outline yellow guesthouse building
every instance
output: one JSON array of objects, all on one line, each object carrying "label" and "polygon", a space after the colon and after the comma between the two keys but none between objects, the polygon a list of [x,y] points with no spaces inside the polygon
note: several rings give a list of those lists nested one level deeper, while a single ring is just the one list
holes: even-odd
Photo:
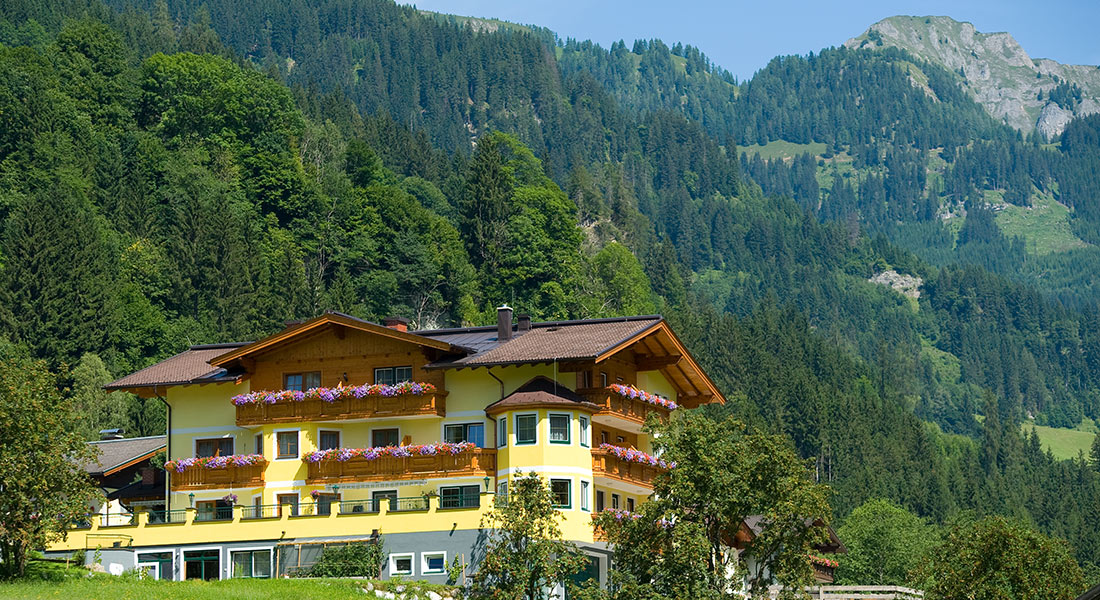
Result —
[{"label": "yellow guesthouse building", "polygon": [[534,323],[502,306],[497,326],[411,331],[403,319],[388,319],[381,325],[334,312],[286,327],[283,331],[256,342],[197,346],[106,386],[165,401],[168,408],[166,510],[135,510],[129,515],[97,515],[49,550],[99,549],[102,563],[115,571],[141,567],[163,580],[290,576],[314,563],[326,547],[382,538],[387,555],[381,576],[445,582],[452,564],[474,573],[482,553],[481,518],[507,490],[510,477],[535,472],[547,481],[564,516],[562,531],[591,557],[588,575],[605,581],[610,558],[606,545],[593,535],[592,514],[606,509],[631,510],[649,497],[661,463],[653,465],[651,441],[641,428],[650,413],[666,420],[676,410],[724,400],[661,316]]}]

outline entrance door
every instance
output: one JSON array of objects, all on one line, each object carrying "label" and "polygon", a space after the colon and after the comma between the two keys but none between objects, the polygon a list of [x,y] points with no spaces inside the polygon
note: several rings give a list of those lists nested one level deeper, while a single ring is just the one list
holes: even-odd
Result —
[{"label": "entrance door", "polygon": [[190,580],[194,579],[209,580],[216,580],[220,579],[220,551],[217,549],[209,549],[211,550],[184,551],[184,561],[185,565],[184,574],[184,578]]}]

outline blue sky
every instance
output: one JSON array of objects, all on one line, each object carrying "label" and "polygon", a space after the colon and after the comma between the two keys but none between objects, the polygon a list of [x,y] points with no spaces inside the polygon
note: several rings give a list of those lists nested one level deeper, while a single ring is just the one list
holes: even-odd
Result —
[{"label": "blue sky", "polygon": [[1064,63],[1100,65],[1100,0],[1046,0],[1042,2],[1014,0],[832,1],[732,0],[728,1],[584,0],[421,0],[414,3],[421,9],[471,16],[490,17],[548,27],[564,38],[591,39],[607,48],[613,41],[658,38],[670,44],[680,41],[700,48],[710,59],[745,80],[779,54],[802,54],[843,43],[880,19],[897,14],[942,15],[973,23],[980,32],[1008,31],[1033,58],[1050,58]]}]

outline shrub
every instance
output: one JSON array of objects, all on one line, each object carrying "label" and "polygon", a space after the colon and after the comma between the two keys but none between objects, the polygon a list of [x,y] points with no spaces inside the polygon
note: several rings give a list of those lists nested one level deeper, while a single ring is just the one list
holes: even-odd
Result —
[{"label": "shrub", "polygon": [[302,576],[315,577],[379,577],[381,570],[381,566],[387,555],[383,548],[383,543],[380,538],[377,542],[369,543],[354,543],[338,547],[329,547],[324,550],[319,560],[312,567],[302,572]]}]

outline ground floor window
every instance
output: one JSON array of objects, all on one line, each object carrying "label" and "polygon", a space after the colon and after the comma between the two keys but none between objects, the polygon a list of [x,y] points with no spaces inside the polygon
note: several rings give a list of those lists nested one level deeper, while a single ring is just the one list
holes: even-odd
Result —
[{"label": "ground floor window", "polygon": [[147,574],[155,579],[166,580],[170,580],[174,579],[173,558],[173,552],[167,551],[165,552],[143,553],[137,554],[137,562],[139,567],[144,568]]},{"label": "ground floor window", "polygon": [[421,574],[432,574],[443,573],[446,569],[446,552],[423,552],[422,557]]},{"label": "ground floor window", "polygon": [[472,508],[480,506],[480,486],[476,485],[469,486],[456,486],[440,488],[440,507],[445,509],[452,508]]},{"label": "ground floor window", "polygon": [[184,578],[190,580],[218,580],[220,577],[220,552],[217,548],[208,550],[185,551],[183,559],[184,561]]},{"label": "ground floor window", "polygon": [[236,578],[271,578],[271,549],[263,550],[231,551],[232,576]]},{"label": "ground floor window", "polygon": [[389,557],[389,565],[390,575],[413,575],[413,566],[414,554],[410,553],[408,554],[391,554]]},{"label": "ground floor window", "polygon": [[[600,559],[594,556],[587,556],[588,561],[585,568],[581,571],[572,575],[569,579],[578,586],[582,586],[587,582],[594,579],[598,582],[600,579]],[[565,586],[565,596],[566,600],[570,599],[569,590],[569,586]]]}]

